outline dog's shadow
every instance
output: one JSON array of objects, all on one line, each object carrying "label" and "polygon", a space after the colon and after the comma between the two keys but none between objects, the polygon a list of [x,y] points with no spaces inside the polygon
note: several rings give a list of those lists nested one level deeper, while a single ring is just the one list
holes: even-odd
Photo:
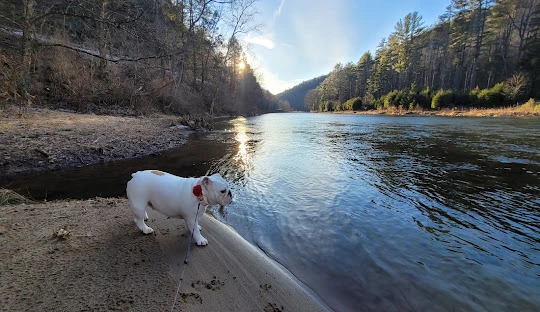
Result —
[{"label": "dog's shadow", "polygon": [[[177,280],[178,280],[187,255],[187,248],[190,241],[191,234],[188,229],[184,220],[182,219],[168,217],[149,208],[147,211],[149,217],[147,224],[154,229],[153,235],[158,243],[165,260],[168,264],[170,269],[169,273]],[[196,245],[192,239],[190,252],[197,248]]]}]

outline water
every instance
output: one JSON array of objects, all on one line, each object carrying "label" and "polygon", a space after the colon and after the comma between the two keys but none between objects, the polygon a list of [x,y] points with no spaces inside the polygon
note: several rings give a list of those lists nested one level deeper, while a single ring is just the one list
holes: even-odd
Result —
[{"label": "water", "polygon": [[112,197],[125,196],[126,184],[131,178],[131,174],[139,170],[150,169],[158,169],[182,176],[201,176],[205,174],[211,164],[223,158],[231,144],[227,144],[205,133],[196,132],[191,134],[189,141],[182,146],[165,151],[156,155],[110,162],[70,169],[15,176],[0,180],[0,188],[6,188],[14,190],[23,195],[37,200],[76,199],[86,199],[98,196],[105,197]]},{"label": "water", "polygon": [[233,128],[214,134],[231,143],[230,153],[214,165],[234,184],[235,202],[224,211],[212,210],[216,217],[231,225],[244,237],[286,267],[334,309],[344,311],[529,311],[540,310],[540,122],[536,119],[496,119],[307,114],[274,114],[232,120]]},{"label": "water", "polygon": [[20,188],[35,198],[86,198],[94,196],[123,196],[130,173],[140,169],[155,168],[184,176],[199,176],[208,171],[219,171],[233,184],[234,202],[224,210],[212,209],[212,214],[235,229],[244,237],[288,269],[337,311],[539,311],[540,304],[540,121],[535,119],[413,117],[290,113],[237,119],[216,124],[217,131],[195,134],[187,145],[155,156],[30,176],[21,176],[2,183],[11,188]]}]

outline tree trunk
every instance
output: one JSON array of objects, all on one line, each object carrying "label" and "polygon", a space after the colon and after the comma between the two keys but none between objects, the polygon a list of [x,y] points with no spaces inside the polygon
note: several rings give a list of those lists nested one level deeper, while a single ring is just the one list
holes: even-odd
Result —
[{"label": "tree trunk", "polygon": [[99,57],[100,55],[99,62],[99,70],[100,72],[104,71],[107,63],[106,58],[106,50],[105,25],[104,21],[106,17],[106,13],[105,9],[107,4],[107,0],[99,0],[97,4],[98,4],[99,15],[98,16],[98,20],[96,23],[96,37],[98,49]]},{"label": "tree trunk", "polygon": [[21,48],[21,55],[26,63],[31,54],[30,39],[31,38],[32,26],[31,20],[34,14],[34,7],[35,3],[34,0],[24,0],[24,20],[22,37]]},{"label": "tree trunk", "polygon": [[470,91],[476,87],[476,78],[477,74],[478,60],[480,56],[480,51],[482,46],[484,34],[486,18],[487,18],[487,2],[485,8],[483,0],[479,2],[479,4],[475,20],[473,23],[479,23],[478,28],[476,35],[475,46],[475,50],[473,54],[472,67],[471,78],[469,87]]},{"label": "tree trunk", "polygon": [[19,90],[20,94],[22,97],[30,102],[30,95],[28,91],[30,83],[30,75],[32,59],[32,53],[31,40],[33,28],[32,18],[34,17],[34,10],[35,0],[24,0],[23,5],[24,3],[24,19],[22,39],[21,46],[21,54],[23,66],[21,76],[21,84],[20,86],[22,90]]}]

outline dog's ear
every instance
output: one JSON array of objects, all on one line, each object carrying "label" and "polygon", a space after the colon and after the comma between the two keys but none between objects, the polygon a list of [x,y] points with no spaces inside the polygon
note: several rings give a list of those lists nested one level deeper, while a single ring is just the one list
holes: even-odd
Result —
[{"label": "dog's ear", "polygon": [[202,183],[203,184],[206,186],[208,186],[212,182],[209,177],[205,176],[204,178],[203,176]]}]

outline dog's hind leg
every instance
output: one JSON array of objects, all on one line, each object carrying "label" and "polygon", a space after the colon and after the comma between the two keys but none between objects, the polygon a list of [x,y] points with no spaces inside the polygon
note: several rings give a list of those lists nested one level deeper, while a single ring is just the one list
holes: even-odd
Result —
[{"label": "dog's hind leg", "polygon": [[132,208],[134,215],[134,221],[135,223],[142,232],[146,234],[149,234],[154,232],[154,230],[146,225],[144,221],[148,219],[148,216],[146,212],[146,203],[143,204],[137,203],[130,201],[130,204]]}]

